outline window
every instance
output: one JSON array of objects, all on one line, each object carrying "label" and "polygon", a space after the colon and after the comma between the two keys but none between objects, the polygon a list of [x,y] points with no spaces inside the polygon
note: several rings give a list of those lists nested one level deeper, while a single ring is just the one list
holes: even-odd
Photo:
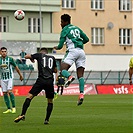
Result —
[{"label": "window", "polygon": [[94,44],[104,44],[104,29],[102,28],[92,28],[91,31],[91,43]]},{"label": "window", "polygon": [[62,8],[75,8],[75,0],[62,0]]},{"label": "window", "polygon": [[131,0],[119,0],[119,10],[122,11],[131,11]]},{"label": "window", "polygon": [[28,18],[28,32],[33,33],[39,33],[40,31],[40,19],[38,18]]},{"label": "window", "polygon": [[99,10],[103,10],[104,6],[104,5],[103,1],[105,0],[91,0],[91,9]]},{"label": "window", "polygon": [[0,17],[0,32],[7,32],[7,17]]},{"label": "window", "polygon": [[119,29],[119,44],[124,45],[131,45],[131,29]]}]

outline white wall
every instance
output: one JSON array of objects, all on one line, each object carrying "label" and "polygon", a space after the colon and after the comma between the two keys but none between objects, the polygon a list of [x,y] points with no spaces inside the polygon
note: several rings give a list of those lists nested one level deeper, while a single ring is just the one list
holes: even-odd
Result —
[{"label": "white wall", "polygon": [[[129,61],[132,56],[133,55],[86,55],[86,69],[84,70],[89,71],[89,70],[98,71],[106,71],[110,70],[115,71],[123,71],[128,70],[129,66]],[[56,59],[61,59],[65,56],[62,54],[51,54],[54,55]],[[36,63],[31,63],[30,60],[27,60],[27,64],[33,64],[34,68],[35,68],[36,71],[37,69],[37,63],[35,62]],[[75,70],[75,65],[73,65],[70,69],[70,71],[74,70],[75,72],[76,68]]]},{"label": "white wall", "polygon": [[100,71],[101,69],[101,71],[108,70],[115,70],[113,71],[117,70],[115,71],[119,70],[117,71],[121,70],[123,71],[128,70],[129,66],[129,61],[132,56],[133,55],[87,55],[86,58],[87,56],[86,63],[86,70],[96,70]]},{"label": "white wall", "polygon": [[[98,71],[112,70],[116,71],[114,70],[118,71],[120,70],[123,71],[128,70],[129,66],[128,68],[129,64],[129,61],[132,56],[133,55],[86,55],[86,69],[87,71],[91,70]],[[58,55],[54,54],[54,55],[57,59],[61,59],[65,56],[63,55]],[[69,69],[71,70],[75,70],[75,65],[74,65]]]}]

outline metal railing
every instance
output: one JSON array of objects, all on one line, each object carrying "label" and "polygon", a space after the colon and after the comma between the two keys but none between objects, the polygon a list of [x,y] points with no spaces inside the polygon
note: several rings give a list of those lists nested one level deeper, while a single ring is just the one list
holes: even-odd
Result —
[{"label": "metal railing", "polygon": [[[110,71],[112,70],[106,71],[95,71],[91,70],[89,71],[85,71],[84,77],[85,81],[85,83],[103,84],[129,84],[129,77],[128,70],[122,71]],[[38,75],[37,71],[22,71],[24,77],[24,81],[22,82],[18,81],[19,79],[19,77],[17,73],[15,71],[14,75],[15,73],[14,80],[14,85],[33,85],[36,80],[36,79],[38,76]],[[77,77],[76,73],[76,71],[72,71],[70,72],[73,76]],[[78,83],[78,79],[76,78],[74,82],[72,83]]]}]

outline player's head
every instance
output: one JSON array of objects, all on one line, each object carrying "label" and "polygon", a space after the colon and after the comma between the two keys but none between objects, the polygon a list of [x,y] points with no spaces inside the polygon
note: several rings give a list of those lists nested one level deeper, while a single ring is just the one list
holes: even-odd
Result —
[{"label": "player's head", "polygon": [[5,47],[1,47],[0,52],[1,55],[4,59],[7,55],[7,48]]},{"label": "player's head", "polygon": [[40,49],[40,53],[47,54],[48,54],[48,49],[44,47]]},{"label": "player's head", "polygon": [[22,52],[24,52],[24,49],[21,49]]},{"label": "player's head", "polygon": [[63,14],[62,16],[61,14],[61,27],[63,28],[67,25],[71,23],[71,16],[67,14]]}]

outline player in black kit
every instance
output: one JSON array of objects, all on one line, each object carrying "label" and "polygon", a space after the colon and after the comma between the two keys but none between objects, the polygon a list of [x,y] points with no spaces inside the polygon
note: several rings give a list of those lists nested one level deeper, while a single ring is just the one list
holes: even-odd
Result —
[{"label": "player in black kit", "polygon": [[13,121],[17,123],[18,122],[21,120],[25,120],[25,115],[27,110],[30,105],[31,100],[36,96],[43,90],[45,90],[47,101],[48,101],[47,106],[46,115],[45,119],[44,124],[49,124],[49,119],[53,109],[53,105],[54,91],[54,82],[53,73],[57,73],[56,61],[54,57],[55,56],[48,55],[48,50],[45,48],[41,48],[40,53],[30,54],[32,55],[26,55],[25,57],[26,59],[30,59],[32,62],[36,62],[33,60],[36,59],[38,64],[38,77],[35,83],[29,92],[27,98],[26,98],[24,103],[23,104],[21,115],[17,117],[17,118]]}]

